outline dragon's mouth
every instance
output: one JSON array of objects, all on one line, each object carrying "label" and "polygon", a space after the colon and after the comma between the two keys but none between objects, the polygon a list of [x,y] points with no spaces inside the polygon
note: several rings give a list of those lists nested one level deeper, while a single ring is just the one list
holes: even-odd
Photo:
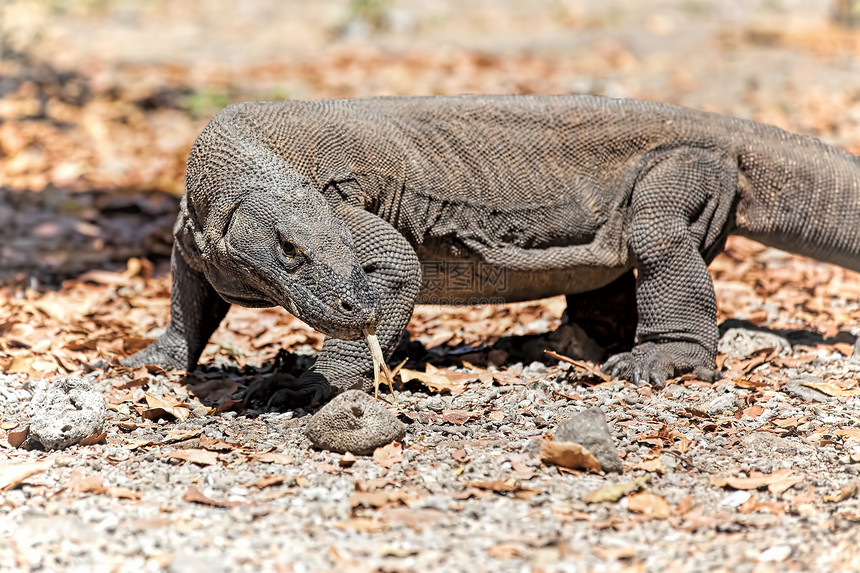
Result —
[{"label": "dragon's mouth", "polygon": [[232,294],[228,294],[218,291],[219,296],[229,303],[251,308],[265,308],[272,307],[277,305],[268,300],[260,298],[250,298],[240,297]]}]

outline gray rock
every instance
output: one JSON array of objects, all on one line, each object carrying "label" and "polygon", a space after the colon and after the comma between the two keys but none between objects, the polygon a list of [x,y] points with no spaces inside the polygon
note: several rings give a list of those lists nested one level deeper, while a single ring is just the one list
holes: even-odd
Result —
[{"label": "gray rock", "polygon": [[376,448],[404,437],[406,432],[406,426],[383,406],[367,393],[356,390],[350,390],[336,397],[317,412],[307,424],[306,435],[316,448],[344,453],[348,451],[354,454],[370,454]]},{"label": "gray rock", "polygon": [[784,392],[805,401],[812,402],[826,402],[833,401],[832,397],[816,389],[802,385],[805,383],[821,383],[822,379],[812,375],[802,375],[789,381],[784,388]]},{"label": "gray rock", "polygon": [[712,416],[720,415],[726,412],[734,412],[737,407],[737,398],[732,392],[727,392],[713,399],[707,406],[707,413]]},{"label": "gray rock", "polygon": [[791,350],[791,343],[784,337],[770,332],[741,328],[730,328],[721,337],[718,344],[718,351],[732,357],[741,358],[748,356],[761,349],[772,348]]},{"label": "gray rock", "polygon": [[30,439],[38,442],[48,449],[61,449],[78,443],[85,438],[102,431],[106,415],[106,403],[103,395],[93,389],[89,382],[81,378],[70,377],[37,386],[27,411],[30,421]]},{"label": "gray rock", "polygon": [[560,441],[575,442],[585,447],[593,454],[600,464],[602,470],[606,472],[622,472],[622,462],[618,454],[603,413],[601,409],[595,407],[581,412],[572,417],[561,422],[555,432],[554,441]]},{"label": "gray rock", "polygon": [[813,451],[811,447],[799,442],[793,442],[785,438],[763,431],[755,431],[744,437],[741,443],[741,448],[746,450],[745,455],[752,454],[753,457],[773,457],[774,454],[780,454],[784,456],[809,455]]}]

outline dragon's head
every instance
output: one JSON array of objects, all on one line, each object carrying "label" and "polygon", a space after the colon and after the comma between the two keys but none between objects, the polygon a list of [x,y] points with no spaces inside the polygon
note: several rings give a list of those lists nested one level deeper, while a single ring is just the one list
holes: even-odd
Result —
[{"label": "dragon's head", "polygon": [[281,306],[314,328],[328,335],[343,339],[357,339],[363,336],[363,328],[375,326],[378,316],[378,297],[359,261],[347,226],[336,217],[322,195],[304,178],[295,173],[262,170],[263,175],[233,179],[228,185],[241,186],[243,193],[219,192],[219,196],[236,197],[230,205],[222,202],[216,211],[208,204],[206,220],[196,242],[202,254],[204,274],[216,291],[228,302],[250,307]]}]

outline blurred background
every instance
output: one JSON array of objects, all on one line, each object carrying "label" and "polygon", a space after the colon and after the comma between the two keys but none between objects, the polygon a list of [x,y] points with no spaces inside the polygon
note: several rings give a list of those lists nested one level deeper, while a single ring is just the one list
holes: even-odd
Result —
[{"label": "blurred background", "polygon": [[0,0],[0,282],[56,284],[92,268],[120,268],[131,257],[145,257],[162,271],[170,251],[170,229],[182,187],[185,158],[196,135],[214,113],[233,101],[462,93],[585,93],[654,99],[750,118],[819,137],[860,154],[860,2],[853,0],[604,0],[597,2],[583,0],[357,0]]}]

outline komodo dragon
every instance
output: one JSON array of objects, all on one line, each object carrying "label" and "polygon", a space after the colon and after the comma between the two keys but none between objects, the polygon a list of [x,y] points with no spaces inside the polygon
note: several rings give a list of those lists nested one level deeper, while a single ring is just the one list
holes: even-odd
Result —
[{"label": "komodo dragon", "polygon": [[164,335],[124,362],[193,369],[206,343],[232,303],[250,307],[281,306],[327,336],[315,366],[272,396],[273,405],[294,405],[325,401],[338,390],[370,387],[371,359],[361,336],[363,328],[375,325],[384,352],[390,356],[417,302],[520,301],[565,294],[573,317],[598,310],[592,333],[597,339],[624,335],[635,322],[635,347],[607,359],[602,369],[616,377],[662,385],[667,378],[689,372],[713,380],[718,337],[714,288],[706,265],[723,249],[727,234],[744,235],[768,245],[860,271],[860,158],[807,137],[749,121],[652,102],[585,96],[520,96],[429,97],[239,103],[220,111],[195,141],[188,160],[185,192],[173,233],[171,320]]}]

